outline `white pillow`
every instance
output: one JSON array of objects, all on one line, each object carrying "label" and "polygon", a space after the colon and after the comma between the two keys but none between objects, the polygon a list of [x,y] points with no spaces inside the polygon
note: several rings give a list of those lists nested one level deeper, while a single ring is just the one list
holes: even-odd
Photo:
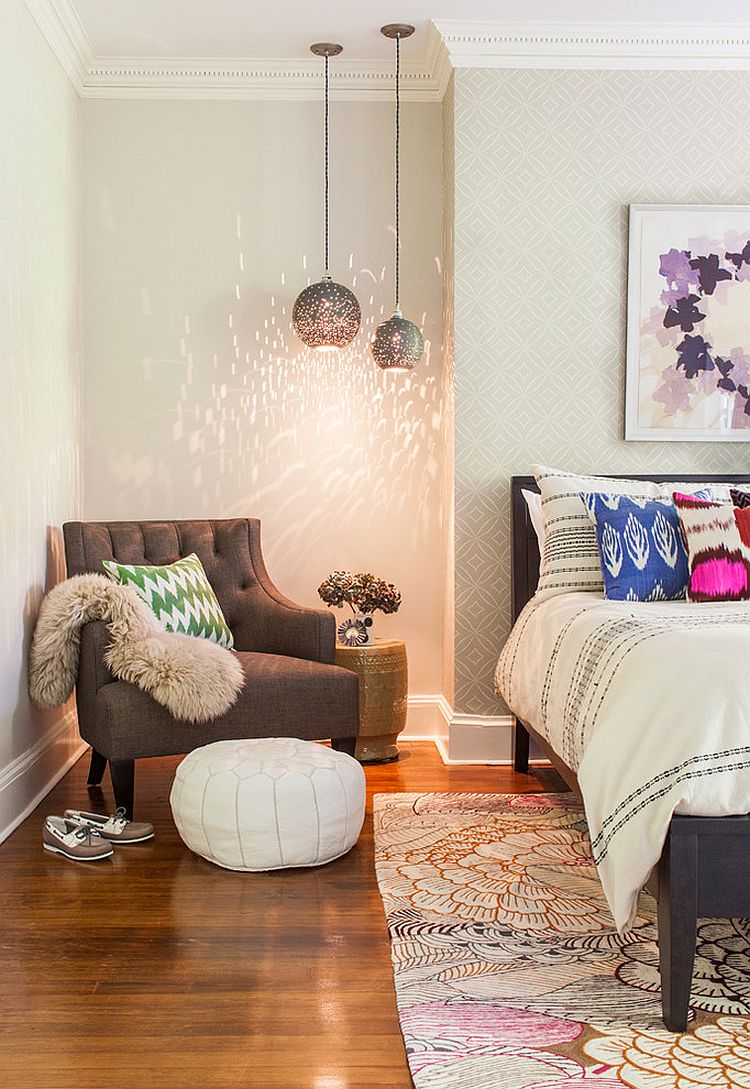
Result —
[{"label": "white pillow", "polygon": [[543,551],[545,534],[544,523],[544,518],[542,510],[542,499],[541,494],[524,489],[521,489],[521,494],[527,506],[529,517],[536,535],[538,541],[540,556]]},{"label": "white pillow", "polygon": [[[595,492],[629,496],[636,500],[665,498],[671,500],[674,490],[690,494],[708,486],[704,483],[669,482],[660,484],[650,481],[578,475],[538,465],[531,468],[540,489],[544,524],[544,537],[537,594],[547,597],[561,593],[583,591],[604,593],[595,527],[589,518],[581,496],[582,492]],[[729,485],[712,483],[710,487],[717,501],[729,501]]]}]

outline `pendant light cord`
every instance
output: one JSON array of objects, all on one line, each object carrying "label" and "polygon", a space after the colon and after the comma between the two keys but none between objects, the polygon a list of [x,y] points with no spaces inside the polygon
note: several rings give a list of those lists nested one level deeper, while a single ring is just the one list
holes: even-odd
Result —
[{"label": "pendant light cord", "polygon": [[400,95],[399,91],[400,83],[400,35],[396,35],[396,78],[395,95],[396,101],[395,124],[395,307],[397,312],[400,308],[400,211],[399,200],[400,178]]},{"label": "pendant light cord", "polygon": [[326,50],[325,57],[325,99],[324,122],[324,204],[325,208],[324,215],[324,232],[325,276],[329,277],[329,153],[329,55]]}]

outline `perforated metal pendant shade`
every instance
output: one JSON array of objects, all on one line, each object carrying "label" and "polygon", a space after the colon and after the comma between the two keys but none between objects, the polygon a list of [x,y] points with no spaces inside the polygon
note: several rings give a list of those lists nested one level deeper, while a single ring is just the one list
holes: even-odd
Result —
[{"label": "perforated metal pendant shade", "polygon": [[424,338],[418,326],[403,316],[400,309],[400,204],[399,200],[400,182],[400,41],[414,33],[414,27],[407,24],[389,24],[381,28],[381,34],[396,42],[395,101],[395,309],[392,317],[378,325],[371,346],[371,351],[376,364],[383,370],[408,371],[413,369],[419,361],[424,351]]},{"label": "perforated metal pendant shade", "polygon": [[301,292],[294,303],[292,321],[294,330],[302,342],[309,347],[320,350],[345,348],[357,336],[361,322],[361,310],[357,299],[350,289],[334,281],[328,272],[329,264],[329,58],[341,53],[343,47],[334,43],[316,43],[310,47],[314,55],[325,57],[324,165],[324,247],[325,273],[319,282],[310,285]]},{"label": "perforated metal pendant shade", "polygon": [[392,317],[378,326],[371,347],[373,357],[378,366],[384,370],[412,370],[419,361],[424,350],[424,340],[420,329],[397,310]]},{"label": "perforated metal pendant shade", "polygon": [[293,326],[300,339],[308,346],[314,349],[339,349],[347,346],[357,334],[361,321],[361,310],[357,298],[350,289],[325,276],[320,281],[305,288],[295,301],[292,317]]}]

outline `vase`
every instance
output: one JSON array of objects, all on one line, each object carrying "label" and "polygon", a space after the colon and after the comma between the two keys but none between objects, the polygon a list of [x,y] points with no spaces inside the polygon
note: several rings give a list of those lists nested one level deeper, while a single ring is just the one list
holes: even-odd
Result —
[{"label": "vase", "polygon": [[373,642],[373,620],[371,616],[359,614],[348,618],[338,625],[337,632],[338,642],[343,646],[353,647],[370,646]]}]

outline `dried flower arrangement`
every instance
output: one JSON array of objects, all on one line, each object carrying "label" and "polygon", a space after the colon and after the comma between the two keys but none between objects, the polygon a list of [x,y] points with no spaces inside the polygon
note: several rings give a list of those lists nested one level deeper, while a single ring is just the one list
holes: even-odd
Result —
[{"label": "dried flower arrangement", "polygon": [[335,571],[323,581],[318,590],[319,595],[326,605],[341,608],[347,603],[355,614],[369,614],[379,611],[388,614],[397,612],[401,603],[401,595],[394,585],[365,572],[354,574],[342,571]]}]

